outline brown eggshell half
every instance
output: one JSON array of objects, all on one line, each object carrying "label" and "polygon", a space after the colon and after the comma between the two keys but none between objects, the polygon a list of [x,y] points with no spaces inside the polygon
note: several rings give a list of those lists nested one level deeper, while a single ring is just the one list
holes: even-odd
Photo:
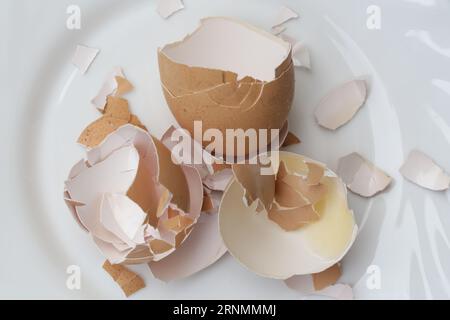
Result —
[{"label": "brown eggshell half", "polygon": [[[205,18],[196,31],[181,41],[166,46],[158,50],[158,56],[161,82],[165,98],[174,116],[181,127],[187,129],[194,137],[194,121],[202,119],[202,127],[203,131],[211,128],[220,130],[225,138],[225,129],[281,129],[286,121],[294,97],[294,70],[290,53],[291,49],[290,45],[271,34],[241,22],[226,18]],[[178,59],[172,59],[174,48],[181,45],[199,33],[210,24],[220,24],[222,23],[230,28],[235,28],[247,34],[247,38],[237,36],[232,49],[236,53],[237,48],[245,48],[246,43],[239,43],[240,38],[250,39],[252,31],[255,38],[264,38],[264,43],[273,42],[273,46],[268,44],[266,50],[283,47],[286,51],[285,57],[280,58],[273,67],[273,78],[258,79],[254,74],[242,74],[242,69],[239,76],[237,70],[223,70],[205,67],[191,63],[183,63]],[[215,36],[220,39],[223,28],[217,28]],[[212,46],[205,46],[203,50],[212,50]],[[203,147],[207,146],[209,142],[203,142]],[[252,151],[246,148],[245,153]],[[255,74],[260,73],[255,68]]]}]

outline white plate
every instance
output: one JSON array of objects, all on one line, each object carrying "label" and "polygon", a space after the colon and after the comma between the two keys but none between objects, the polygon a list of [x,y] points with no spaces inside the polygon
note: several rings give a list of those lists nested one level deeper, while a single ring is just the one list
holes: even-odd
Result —
[{"label": "white plate", "polygon": [[[449,192],[439,193],[424,190],[404,180],[397,171],[408,152],[414,148],[422,149],[450,172],[450,37],[450,4],[444,0],[389,0],[315,1],[283,0],[302,17],[288,23],[287,34],[305,41],[312,54],[312,71],[296,70],[296,98],[290,117],[291,129],[301,137],[303,144],[290,149],[327,163],[334,170],[338,158],[352,151],[360,152],[394,177],[395,182],[389,191],[369,200],[350,194],[350,202],[362,231],[345,261],[343,281],[354,285],[356,298],[450,298],[450,231]],[[75,142],[82,129],[99,115],[89,103],[112,66],[120,65],[137,89],[129,97],[131,107],[153,134],[160,135],[166,127],[174,122],[160,91],[156,54],[156,47],[181,37],[196,26],[199,18],[212,15],[234,16],[269,30],[280,2],[265,0],[185,0],[186,8],[165,21],[155,13],[155,1],[76,0],[81,9],[81,30],[67,30],[66,25],[66,9],[73,1],[66,0],[24,1],[11,0],[0,3],[1,34],[3,43],[0,53],[2,105],[1,131],[1,185],[0,298],[122,298],[117,286],[101,268],[102,258],[87,236],[75,224],[62,200],[62,188],[69,169],[84,153]],[[279,281],[261,278],[246,270],[227,255],[213,266],[190,278],[169,285],[152,279],[145,265],[136,268],[146,279],[148,286],[133,298],[255,298],[294,299],[299,297]],[[366,104],[349,124],[335,132],[326,131],[315,124],[313,110],[321,96],[334,86],[355,76],[365,76],[370,83],[370,96]],[[100,48],[101,52],[85,76],[78,75],[69,62],[78,43]],[[68,290],[66,268],[70,265],[80,265],[82,277],[81,290]],[[381,30],[370,30],[366,27],[367,9],[372,4],[381,9]],[[381,288],[374,289],[367,285],[367,268],[372,265],[380,272]]]}]

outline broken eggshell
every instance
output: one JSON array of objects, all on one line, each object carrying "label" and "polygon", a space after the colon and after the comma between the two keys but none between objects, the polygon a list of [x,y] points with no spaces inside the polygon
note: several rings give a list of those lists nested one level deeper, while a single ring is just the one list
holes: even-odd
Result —
[{"label": "broken eggshell", "polygon": [[218,229],[218,214],[216,210],[207,214],[202,214],[190,236],[176,251],[166,258],[159,261],[153,261],[149,262],[149,267],[155,277],[163,281],[167,282],[187,277],[199,271],[204,269],[217,261],[227,250],[223,242]]},{"label": "broken eggshell", "polygon": [[347,185],[349,190],[364,197],[371,197],[384,190],[388,187],[392,180],[392,179],[380,169],[357,153],[354,152],[339,159],[337,173]]},{"label": "broken eggshell", "polygon": [[299,16],[295,11],[290,8],[286,6],[281,6],[279,10],[275,20],[272,26],[272,30],[273,29],[282,25],[288,21],[292,19],[297,19]]},{"label": "broken eggshell", "polygon": [[[222,17],[202,19],[198,29],[180,41],[164,46],[158,50],[158,58],[161,82],[165,98],[179,125],[189,131],[194,139],[194,121],[201,119],[203,131],[211,128],[220,130],[226,141],[226,129],[283,129],[294,97],[294,73],[291,55],[291,45],[278,37],[245,23]],[[208,141],[200,141],[206,148]],[[246,154],[255,150],[246,149]],[[266,143],[271,141],[270,136]]]},{"label": "broken eggshell", "polygon": [[421,151],[413,150],[410,153],[407,159],[400,169],[401,174],[410,181],[422,187],[435,191],[439,191],[448,190],[450,183],[450,175],[448,174],[429,157]]},{"label": "broken eggshell", "polygon": [[81,74],[85,74],[88,70],[90,66],[98,54],[100,50],[95,48],[91,48],[86,46],[81,45],[77,45],[76,50],[72,59],[72,64],[79,70]]},{"label": "broken eggshell", "polygon": [[191,233],[188,239],[181,244],[170,256],[158,261],[152,261],[148,263],[154,277],[166,282],[172,281],[187,277],[209,266],[218,260],[227,250],[223,242],[218,229],[218,209],[221,198],[226,185],[228,184],[232,177],[231,169],[225,164],[217,164],[213,162],[219,160],[214,158],[208,153],[201,149],[201,145],[192,140],[188,134],[183,130],[171,126],[162,136],[161,141],[171,152],[171,156],[174,156],[177,163],[183,160],[177,157],[177,153],[174,149],[176,145],[172,138],[174,134],[186,135],[185,138],[191,142],[190,157],[192,159],[195,153],[202,159],[201,163],[192,166],[198,170],[205,186],[203,196],[203,200],[202,213]]},{"label": "broken eggshell", "polygon": [[341,85],[335,88],[321,100],[315,110],[315,116],[318,124],[330,130],[334,130],[345,124],[351,120],[359,109],[365,102],[367,94],[367,83],[363,80],[352,80]]},{"label": "broken eggshell", "polygon": [[291,277],[285,280],[284,281],[287,286],[299,293],[301,298],[306,298],[309,296],[317,296],[340,300],[353,300],[353,290],[348,284],[335,283],[341,275],[340,266],[336,264],[322,272],[309,275],[299,275]]},{"label": "broken eggshell", "polygon": [[76,219],[90,234],[101,251],[111,263],[139,263],[162,259],[171,253],[187,238],[200,214],[203,198],[203,189],[200,177],[194,168],[175,164],[171,161],[170,152],[162,143],[150,136],[147,132],[129,124],[121,127],[107,136],[99,145],[87,150],[87,159],[77,163],[71,171],[65,185],[65,199]]},{"label": "broken eggshell", "polygon": [[159,15],[163,18],[166,19],[178,11],[184,9],[184,5],[182,0],[158,0],[157,4],[157,8],[156,10]]},{"label": "broken eggshell", "polygon": [[[321,218],[293,231],[286,231],[268,217],[267,211],[263,210],[257,213],[257,203],[247,206],[243,199],[245,191],[240,183],[235,180],[231,182],[224,194],[219,211],[219,226],[222,237],[230,253],[247,268],[261,276],[280,279],[286,279],[295,275],[301,275],[321,272],[341,260],[353,243],[357,233],[357,228],[352,211],[348,209],[346,189],[341,180],[327,168],[321,182],[327,187],[327,195],[313,206]],[[307,163],[320,163],[297,154],[281,151],[278,158],[285,163],[289,171],[301,176],[305,176],[308,169]]]}]

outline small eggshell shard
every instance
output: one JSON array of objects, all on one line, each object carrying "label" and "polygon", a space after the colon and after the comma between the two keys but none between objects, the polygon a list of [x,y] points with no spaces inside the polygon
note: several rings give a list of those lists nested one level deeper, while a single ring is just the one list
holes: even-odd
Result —
[{"label": "small eggshell shard", "polygon": [[117,88],[115,94],[117,96],[121,96],[133,90],[134,87],[133,86],[129,80],[125,78],[120,76],[116,76],[115,79],[117,83]]},{"label": "small eggshell shard", "polygon": [[[213,157],[209,153],[202,149],[201,144],[194,140],[186,130],[170,126],[161,137],[161,142],[171,151],[171,155],[173,162],[190,165],[197,169],[203,179],[210,175],[212,175],[214,172],[210,164],[214,162]],[[185,141],[189,143],[190,149],[190,153],[186,155],[180,155],[176,148],[180,141]]]},{"label": "small eggshell shard", "polygon": [[422,187],[435,191],[439,191],[448,190],[450,183],[450,176],[428,156],[422,152],[417,150],[412,150],[407,159],[400,169],[401,174],[410,181]]},{"label": "small eggshell shard", "polygon": [[122,98],[117,97],[113,96],[109,96],[108,98],[107,96],[107,103],[104,110],[104,115],[119,119],[125,120],[125,121],[129,122],[130,120],[131,115],[128,104],[128,101]]},{"label": "small eggshell shard", "polygon": [[134,202],[126,196],[121,194],[104,193],[101,205],[100,220],[105,228],[116,235],[129,246],[133,246],[136,241],[135,241],[138,231],[143,231],[140,227],[142,226],[146,218],[145,212]]},{"label": "small eggshell shard", "polygon": [[282,181],[282,179],[283,179],[290,174],[289,170],[288,170],[285,162],[284,161],[280,161],[278,168],[277,174],[276,177],[277,181]]},{"label": "small eggshell shard", "polygon": [[[201,117],[202,130],[214,129],[220,130],[224,138],[223,145],[227,145],[227,129],[241,130],[247,134],[248,130],[269,129],[282,129],[285,124],[292,104],[295,86],[290,44],[272,34],[235,20],[221,17],[204,18],[197,30],[180,41],[159,48],[158,55],[161,83],[165,98],[180,127],[184,128],[194,137],[194,122]],[[247,146],[246,150],[222,150],[223,154],[235,152],[237,156],[243,156],[259,148],[259,142],[255,145]],[[200,141],[205,149],[209,145],[208,141]],[[265,143],[269,144],[272,139],[266,139]]]},{"label": "small eggshell shard", "polygon": [[191,234],[185,242],[170,255],[159,261],[153,261],[149,263],[149,267],[155,277],[163,281],[168,282],[188,277],[202,270],[216,262],[227,250],[218,231],[218,216],[217,211],[209,214],[202,214]]},{"label": "small eggshell shard", "polygon": [[281,6],[279,10],[275,20],[271,28],[275,28],[283,24],[292,19],[297,19],[299,16],[295,11],[290,8],[286,6]]},{"label": "small eggshell shard", "polygon": [[223,191],[224,191],[226,187],[229,183],[233,176],[233,172],[232,172],[231,168],[227,168],[220,171],[214,173],[205,177],[203,181],[204,185],[210,189],[210,190]]},{"label": "small eggshell shard", "polygon": [[286,26],[280,25],[278,26],[272,27],[271,32],[273,34],[278,36],[279,35],[285,31],[287,29]]},{"label": "small eggshell shard", "polygon": [[307,185],[315,185],[319,184],[323,176],[324,176],[325,168],[322,164],[319,164],[315,162],[306,162],[306,164],[308,168],[308,172],[306,180]]},{"label": "small eggshell shard", "polygon": [[315,210],[312,205],[308,204],[300,207],[288,208],[281,208],[276,204],[274,204],[268,213],[268,218],[278,224],[282,228],[287,231],[293,231],[298,229],[310,223],[319,219],[319,215]]},{"label": "small eggshell shard", "polygon": [[77,45],[76,50],[72,59],[72,64],[79,70],[81,74],[85,74],[94,60],[95,58],[98,54],[100,50],[95,48],[91,48],[86,46],[81,45]]},{"label": "small eggshell shard", "polygon": [[286,147],[292,145],[301,143],[301,140],[294,134],[290,131],[289,131],[286,136],[282,144],[282,147]]},{"label": "small eggshell shard", "polygon": [[184,5],[182,0],[158,0],[157,5],[157,9],[156,9],[158,13],[162,18],[166,19],[168,18],[176,12],[181,10],[184,9]]},{"label": "small eggshell shard", "polygon": [[314,204],[318,202],[327,192],[327,188],[325,184],[308,185],[308,184],[304,178],[296,175],[288,175],[281,180],[296,190],[297,192],[302,194],[310,203]]},{"label": "small eggshell shard", "polygon": [[123,266],[118,264],[112,264],[107,260],[103,263],[103,268],[121,288],[124,293],[127,297],[145,287],[145,284],[142,278],[130,270]]},{"label": "small eggshell shard", "polygon": [[292,53],[292,57],[294,65],[294,66],[299,67],[303,67],[307,69],[311,68],[310,56],[308,48],[302,43],[301,42],[297,42],[294,46],[293,44]]},{"label": "small eggshell shard", "polygon": [[145,126],[136,115],[132,114],[131,114],[129,123],[146,131],[147,131],[147,128]]},{"label": "small eggshell shard", "polygon": [[[235,180],[230,183],[225,192],[219,210],[219,226],[221,235],[230,253],[241,263],[252,271],[262,276],[280,279],[286,279],[295,275],[302,275],[321,272],[339,262],[349,249],[353,243],[357,233],[357,228],[352,211],[348,209],[346,189],[341,180],[327,168],[320,182],[325,186],[326,192],[313,206],[320,218],[292,231],[287,231],[268,217],[266,209],[258,212],[256,203],[248,207],[242,199],[245,192],[241,184]],[[315,161],[296,154],[280,151],[279,156],[281,162],[277,174],[277,178],[283,181],[292,176],[303,180],[302,184],[307,186],[306,181],[308,170],[307,164]],[[282,169],[284,163],[286,168]]]},{"label": "small eggshell shard", "polygon": [[361,106],[363,105],[366,99],[367,91],[366,82],[363,80],[352,80],[334,89],[321,100],[315,110],[315,116],[318,124],[330,130],[334,130],[345,124],[352,119]]},{"label": "small eggshell shard", "polygon": [[338,263],[321,272],[312,274],[313,282],[313,283],[315,290],[321,290],[332,285],[334,285],[341,276],[341,271],[339,263]]},{"label": "small eggshell shard", "polygon": [[314,288],[313,277],[312,275],[297,275],[284,280],[285,284],[291,289],[299,293],[301,298],[306,298],[309,296],[320,296],[338,300],[353,300],[353,292],[352,288],[348,285],[339,283],[328,286],[320,290],[317,290]]},{"label": "small eggshell shard", "polygon": [[244,195],[247,205],[250,205],[257,201],[261,203],[264,209],[268,210],[271,208],[275,193],[275,174],[267,175],[262,173],[262,164],[233,164],[232,169],[237,182],[242,186],[245,191]]},{"label": "small eggshell shard", "polygon": [[127,121],[119,118],[107,117],[102,117],[92,123],[85,129],[83,131],[78,139],[78,143],[79,143],[87,147],[93,147],[97,145],[101,142],[110,134],[123,125],[127,124]]},{"label": "small eggshell shard", "polygon": [[280,179],[277,179],[275,183],[275,200],[277,204],[283,207],[288,208],[293,208],[302,207],[306,206],[310,204],[308,200],[302,196],[302,195],[289,185],[284,182]]},{"label": "small eggshell shard", "polygon": [[384,190],[390,185],[392,179],[380,169],[357,153],[352,153],[339,159],[337,173],[343,180],[346,184],[349,190],[364,197],[371,197]]},{"label": "small eggshell shard", "polygon": [[107,98],[109,95],[113,95],[117,88],[118,84],[115,77],[120,77],[125,78],[122,69],[119,67],[115,67],[107,76],[99,91],[95,97],[91,101],[92,104],[100,110],[103,111],[106,103]]},{"label": "small eggshell shard", "polygon": [[203,198],[203,203],[201,211],[204,212],[208,212],[214,209],[214,205],[210,196],[206,194],[205,194]]}]

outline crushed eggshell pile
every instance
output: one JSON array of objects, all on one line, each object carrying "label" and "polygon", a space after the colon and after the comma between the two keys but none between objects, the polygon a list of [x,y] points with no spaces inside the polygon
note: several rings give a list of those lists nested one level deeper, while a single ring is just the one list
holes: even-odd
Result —
[{"label": "crushed eggshell pile", "polygon": [[161,259],[175,250],[189,235],[200,214],[203,198],[203,188],[200,177],[195,169],[182,165],[177,165],[170,161],[170,151],[160,142],[150,136],[148,132],[130,124],[125,124],[111,133],[99,144],[88,149],[84,166],[76,165],[65,184],[65,192],[68,204],[76,214],[77,218],[88,231],[103,254],[112,263],[139,263]]}]

